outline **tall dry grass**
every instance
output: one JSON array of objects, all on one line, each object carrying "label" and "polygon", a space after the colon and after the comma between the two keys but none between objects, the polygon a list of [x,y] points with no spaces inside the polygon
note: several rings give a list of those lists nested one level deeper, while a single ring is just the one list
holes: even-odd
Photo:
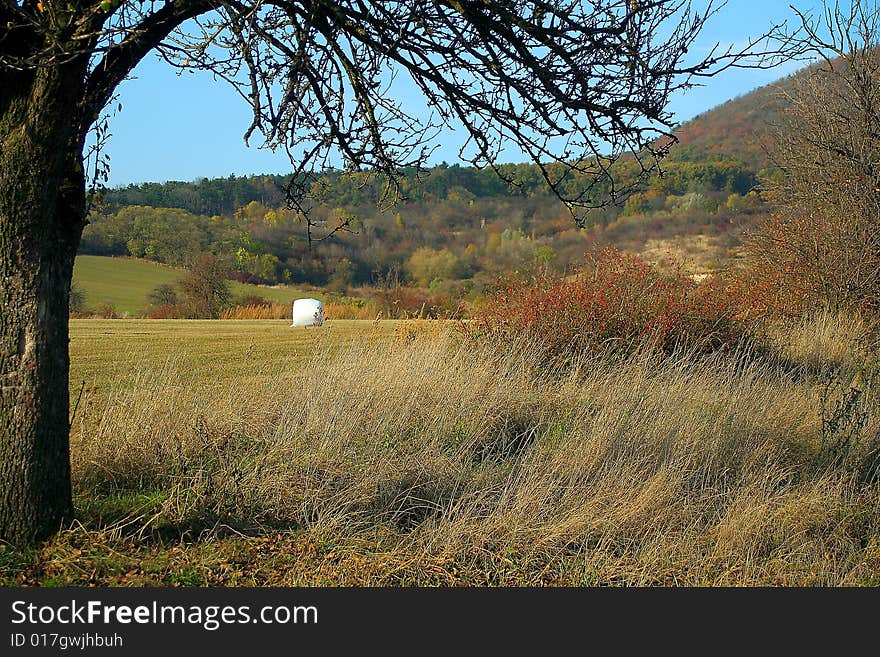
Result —
[{"label": "tall dry grass", "polygon": [[291,308],[286,305],[273,303],[271,304],[265,304],[236,306],[224,310],[220,312],[219,319],[226,320],[253,320],[276,319],[283,319],[290,318],[291,314]]},{"label": "tall dry grass", "polygon": [[[830,467],[815,458],[820,446],[819,383],[782,373],[745,355],[706,358],[680,352],[670,359],[640,353],[628,358],[599,357],[554,375],[534,370],[535,355],[524,343],[504,349],[464,341],[454,334],[412,330],[381,347],[354,347],[331,354],[319,352],[284,376],[265,377],[254,387],[206,385],[169,363],[155,371],[144,371],[136,389],[119,388],[97,417],[84,418],[73,443],[73,465],[79,497],[134,491],[160,491],[159,502],[126,523],[147,532],[157,525],[183,526],[195,519],[212,517],[237,528],[295,528],[317,543],[369,564],[353,583],[432,582],[478,584],[859,584],[880,582],[880,488],[857,480],[847,467]],[[880,432],[880,412],[866,401],[864,435]]]},{"label": "tall dry grass", "polygon": [[844,365],[859,353],[877,347],[877,320],[871,321],[867,316],[850,312],[821,309],[799,317],[778,319],[768,323],[764,328],[764,334],[771,347],[784,357],[812,368],[834,367]]},{"label": "tall dry grass", "polygon": [[329,319],[346,319],[375,320],[380,314],[381,310],[378,305],[370,301],[329,301],[324,306],[325,317]]},{"label": "tall dry grass", "polygon": [[[291,315],[291,310],[290,306],[274,303],[270,305],[257,305],[237,306],[222,311],[219,318],[226,320],[251,320],[274,319],[289,319]],[[324,304],[324,314],[326,319],[354,319],[375,320],[380,313],[379,307],[371,302],[349,301],[333,301]]]}]

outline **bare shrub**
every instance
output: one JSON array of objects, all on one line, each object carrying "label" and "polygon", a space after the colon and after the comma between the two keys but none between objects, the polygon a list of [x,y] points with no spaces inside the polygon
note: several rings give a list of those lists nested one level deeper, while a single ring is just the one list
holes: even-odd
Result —
[{"label": "bare shrub", "polygon": [[804,16],[802,32],[795,38],[803,48],[822,57],[821,62],[807,71],[785,95],[788,107],[777,130],[773,158],[779,172],[763,179],[767,197],[776,207],[772,214],[748,240],[749,251],[760,272],[781,282],[782,287],[794,291],[810,304],[835,308],[880,307],[880,132],[880,49],[877,7],[867,8],[868,3],[852,2],[850,9],[828,8],[820,22]]}]

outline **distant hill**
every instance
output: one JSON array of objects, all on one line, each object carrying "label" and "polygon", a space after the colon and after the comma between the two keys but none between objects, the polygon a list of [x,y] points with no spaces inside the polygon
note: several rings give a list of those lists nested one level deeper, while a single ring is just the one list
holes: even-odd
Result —
[{"label": "distant hill", "polygon": [[766,86],[727,102],[692,119],[675,131],[680,143],[671,151],[670,161],[701,161],[728,158],[745,162],[755,173],[767,165],[765,147],[769,145],[768,136],[783,104],[777,89],[772,86]]},{"label": "distant hill", "polygon": [[781,112],[786,106],[785,92],[806,75],[810,67],[805,67],[797,72],[735,98],[701,114],[680,126],[675,132],[680,141],[670,154],[669,161],[710,161],[722,159],[734,159],[747,164],[756,174],[768,165],[767,148],[771,146],[773,127],[779,120]]}]

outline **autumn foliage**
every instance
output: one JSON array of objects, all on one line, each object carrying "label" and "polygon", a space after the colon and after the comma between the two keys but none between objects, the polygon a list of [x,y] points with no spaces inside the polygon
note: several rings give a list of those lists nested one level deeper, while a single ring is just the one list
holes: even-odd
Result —
[{"label": "autumn foliage", "polygon": [[684,274],[663,274],[638,256],[609,249],[587,255],[583,265],[568,276],[541,274],[530,279],[517,278],[503,283],[476,315],[474,325],[479,335],[505,339],[529,339],[537,341],[546,355],[553,361],[610,350],[631,351],[645,347],[671,353],[679,344],[705,351],[729,349],[743,337],[746,326],[743,302],[715,277],[699,284]]}]

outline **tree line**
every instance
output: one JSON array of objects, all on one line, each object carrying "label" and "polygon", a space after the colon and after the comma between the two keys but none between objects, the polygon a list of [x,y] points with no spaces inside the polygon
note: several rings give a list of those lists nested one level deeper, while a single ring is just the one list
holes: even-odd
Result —
[{"label": "tree line", "polygon": [[[762,210],[755,173],[740,161],[669,161],[661,175],[654,175],[624,204],[593,211],[588,229],[576,229],[565,206],[549,191],[535,164],[506,165],[505,173],[515,183],[509,184],[490,171],[448,164],[430,168],[418,180],[414,171],[401,183],[407,199],[388,209],[376,204],[377,185],[365,177],[361,181],[330,175],[322,186],[318,204],[310,209],[310,221],[320,227],[348,222],[348,231],[338,232],[315,248],[310,248],[301,215],[285,206],[284,176],[257,176],[135,185],[110,190],[83,233],[80,254],[139,257],[175,266],[189,266],[199,254],[208,253],[225,258],[232,276],[244,282],[324,285],[343,293],[348,286],[372,285],[393,272],[419,287],[455,286],[464,281],[477,288],[498,274],[540,264],[563,270],[579,260],[588,246],[608,240],[622,247],[621,222],[632,225],[642,218],[652,218],[655,228],[639,232],[637,239],[668,234],[710,229],[744,213]],[[617,177],[636,176],[632,163],[619,162]],[[212,207],[223,210],[220,214],[202,211]]]}]

